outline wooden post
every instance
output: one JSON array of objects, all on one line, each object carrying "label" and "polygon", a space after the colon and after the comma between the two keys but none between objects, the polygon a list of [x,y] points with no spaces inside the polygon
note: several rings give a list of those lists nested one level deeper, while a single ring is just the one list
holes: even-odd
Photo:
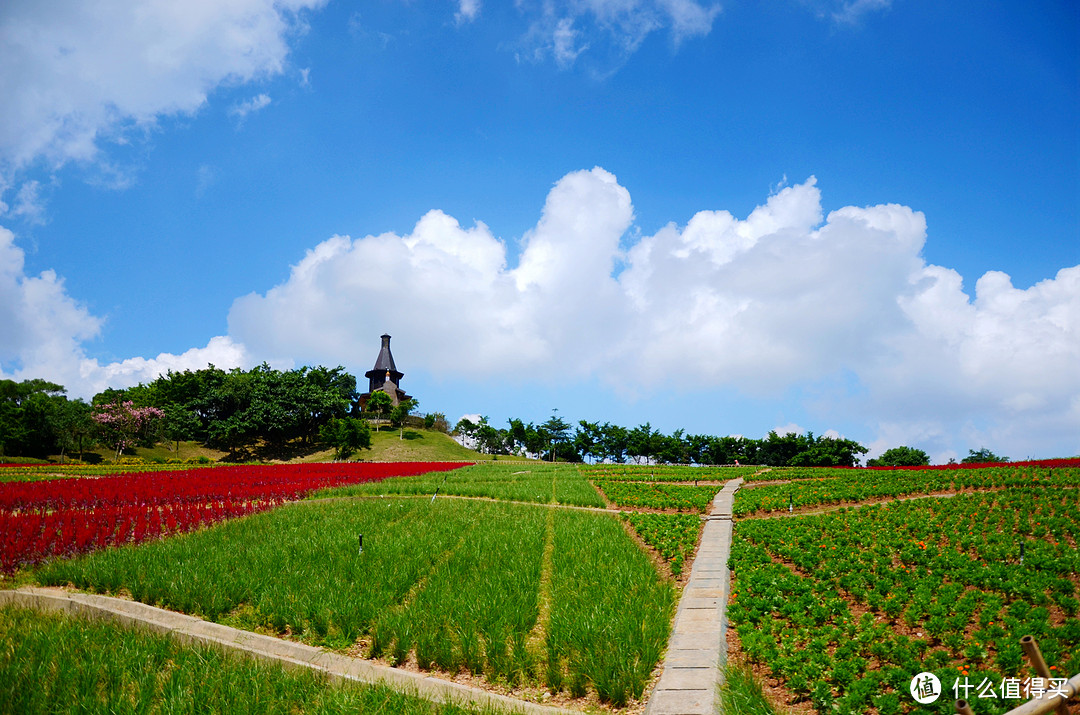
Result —
[{"label": "wooden post", "polygon": [[[1048,680],[1053,677],[1038,647],[1037,643],[1032,635],[1025,635],[1019,641],[1024,652],[1032,666],[1041,677]],[[1060,698],[1056,708],[1058,715],[1069,715],[1069,711],[1066,699]]]},{"label": "wooden post", "polygon": [[955,710],[958,715],[974,715],[973,711],[966,699],[959,699],[954,702]]}]

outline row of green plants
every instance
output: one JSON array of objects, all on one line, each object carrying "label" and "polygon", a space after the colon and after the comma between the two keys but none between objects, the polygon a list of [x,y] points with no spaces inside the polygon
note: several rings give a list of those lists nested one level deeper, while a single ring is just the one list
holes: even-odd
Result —
[{"label": "row of green plants", "polygon": [[[933,671],[949,689],[955,679],[1000,681],[1026,673],[1018,639],[1034,634],[1048,662],[1066,676],[1080,670],[1080,624],[1075,578],[1080,571],[1080,491],[1029,487],[943,498],[898,502],[793,519],[750,519],[737,522],[730,563],[734,581],[730,615],[748,660],[765,665],[799,700],[810,701],[819,713],[865,712],[870,707],[885,715],[914,709],[907,689],[915,673]],[[1001,699],[980,701],[979,712],[1000,713],[1019,703]],[[947,697],[934,706],[943,714],[952,708]]]},{"label": "row of green plants", "polygon": [[583,474],[594,480],[613,481],[685,482],[706,481],[721,482],[738,478],[747,479],[763,468],[755,466],[738,466],[694,467],[683,465],[654,465],[598,464],[579,467]]},{"label": "row of green plants", "polygon": [[702,520],[700,516],[692,514],[681,514],[626,512],[623,516],[645,543],[657,551],[666,561],[673,575],[678,576],[682,574],[688,561],[692,560],[702,528]]},{"label": "row of green plants", "polygon": [[100,465],[66,464],[62,465],[50,464],[30,464],[14,463],[0,466],[0,482],[35,481],[59,478],[96,477],[173,470],[186,470],[195,467],[210,467],[214,464],[207,458],[195,458],[188,460],[167,461],[163,463],[146,461],[140,458],[123,457],[118,464]]},{"label": "row of green plants", "polygon": [[633,509],[651,509],[690,512],[699,514],[708,510],[719,489],[716,485],[695,486],[678,484],[593,480],[597,487],[604,493],[608,500],[617,506]]},{"label": "row of green plants", "polygon": [[448,495],[478,497],[512,501],[603,507],[606,503],[589,482],[574,466],[562,464],[546,464],[537,462],[513,463],[515,464],[480,463],[452,473],[422,475],[392,479],[379,484],[358,485],[319,492],[315,497],[337,497],[395,495]]},{"label": "row of green plants", "polygon": [[287,671],[281,666],[249,658],[234,657],[209,646],[184,646],[162,636],[85,618],[7,607],[0,609],[0,711],[25,714],[69,712],[116,715],[131,713],[242,713],[291,715],[302,711],[332,714],[399,713],[406,715],[456,714],[474,711],[448,705],[437,705],[380,685],[333,684],[322,674],[302,669]]},{"label": "row of green plants", "polygon": [[546,655],[545,684],[554,692],[565,686],[574,697],[584,695],[587,688],[596,690],[601,700],[617,706],[626,705],[628,696],[639,701],[650,676],[666,649],[677,598],[674,585],[659,576],[648,556],[628,538],[616,517],[561,509],[554,514],[553,566],[551,586],[550,619],[546,626],[544,649]]},{"label": "row of green plants", "polygon": [[778,469],[767,473],[774,479],[791,480],[791,483],[744,487],[736,493],[733,510],[734,516],[745,516],[761,512],[765,513],[811,506],[864,502],[871,499],[958,492],[967,490],[1030,486],[1041,487],[1080,487],[1080,467],[995,466],[986,468],[949,470],[931,469],[920,470]]},{"label": "row of green plants", "polygon": [[[557,513],[547,529],[548,508],[473,500],[377,498],[298,503],[159,542],[98,552],[83,558],[49,562],[31,574],[36,583],[118,594],[246,629],[266,631],[345,651],[366,644],[366,655],[451,671],[472,671],[494,681],[569,690],[574,696],[594,692],[602,700],[619,706],[640,697],[666,643],[675,601],[674,587],[658,575],[647,555],[627,538],[617,516],[578,511]],[[550,539],[551,555],[546,591],[550,599],[542,605],[544,552]]]}]

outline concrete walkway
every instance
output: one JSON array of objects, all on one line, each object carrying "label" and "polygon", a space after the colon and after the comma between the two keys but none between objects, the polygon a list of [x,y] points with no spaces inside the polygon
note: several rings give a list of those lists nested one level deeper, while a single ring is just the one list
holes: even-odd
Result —
[{"label": "concrete walkway", "polygon": [[722,667],[726,658],[726,626],[725,609],[729,591],[729,573],[727,568],[732,532],[732,503],[734,494],[742,482],[741,478],[728,482],[713,500],[711,513],[706,520],[697,554],[680,602],[662,673],[646,709],[646,715],[712,715],[718,711]]},{"label": "concrete walkway", "polygon": [[302,667],[327,673],[331,679],[384,684],[395,690],[440,703],[450,702],[463,707],[496,709],[501,712],[547,715],[578,712],[523,701],[414,672],[406,671],[326,651],[316,647],[241,630],[140,603],[106,596],[70,592],[54,588],[23,588],[16,590],[0,590],[0,606],[9,604],[46,611],[59,611],[108,620],[165,634],[186,643],[205,644],[294,667]]}]

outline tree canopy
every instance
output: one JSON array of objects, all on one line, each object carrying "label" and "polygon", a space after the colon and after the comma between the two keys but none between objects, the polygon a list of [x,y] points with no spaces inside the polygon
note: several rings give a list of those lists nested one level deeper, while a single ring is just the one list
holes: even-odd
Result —
[{"label": "tree canopy", "polygon": [[904,446],[887,449],[883,454],[874,459],[868,460],[867,466],[920,466],[929,465],[930,461],[928,455],[922,450]]}]

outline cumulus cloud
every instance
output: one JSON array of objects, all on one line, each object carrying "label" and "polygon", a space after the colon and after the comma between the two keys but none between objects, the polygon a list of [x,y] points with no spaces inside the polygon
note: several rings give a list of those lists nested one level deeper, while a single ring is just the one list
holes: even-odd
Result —
[{"label": "cumulus cloud", "polygon": [[325,0],[194,0],[187,2],[133,3],[121,0],[38,2],[15,0],[4,3],[0,12],[0,46],[4,59],[0,66],[0,96],[4,96],[4,111],[0,113],[0,166],[14,172],[41,157],[55,166],[71,160],[90,160],[97,156],[101,139],[120,139],[133,127],[150,128],[160,116],[192,113],[205,104],[208,94],[223,83],[241,83],[281,73],[288,53],[287,37],[299,25],[298,12],[324,4]]},{"label": "cumulus cloud", "polygon": [[[98,337],[104,321],[67,293],[62,278],[51,271],[29,276],[11,231],[0,227],[0,376],[51,378],[81,396],[150,379],[168,369],[247,366],[263,360],[276,364],[350,364],[370,351],[370,336],[390,331],[412,367],[442,379],[542,383],[599,381],[622,395],[686,394],[736,390],[744,395],[782,401],[794,391],[825,396],[803,405],[809,415],[843,416],[875,430],[870,457],[900,443],[923,448],[938,462],[984,445],[1016,457],[1080,452],[1080,266],[1069,267],[1027,289],[1014,287],[1008,275],[993,270],[978,279],[969,295],[960,274],[922,259],[928,229],[922,213],[896,204],[841,208],[826,214],[815,178],[777,190],[744,218],[714,208],[637,238],[630,192],[600,167],[568,174],[551,187],[534,227],[521,237],[518,258],[510,264],[506,243],[479,220],[469,227],[441,210],[428,211],[408,233],[332,237],[311,248],[280,285],[236,299],[228,314],[229,332],[187,352],[103,363],[87,356],[83,345]],[[802,430],[791,422],[782,431]]]},{"label": "cumulus cloud", "polygon": [[554,60],[559,67],[565,69],[573,65],[582,54],[590,52],[598,65],[608,71],[616,69],[654,32],[666,29],[674,46],[678,46],[685,38],[708,35],[721,9],[719,4],[703,4],[695,0],[585,0],[571,2],[564,0],[556,2],[519,2],[518,7],[529,20],[529,28],[521,41],[519,56],[534,61]]},{"label": "cumulus cloud", "polygon": [[136,358],[105,364],[87,356],[83,344],[99,336],[104,321],[67,293],[63,279],[49,269],[36,276],[26,275],[24,252],[15,245],[13,233],[0,225],[0,378],[20,380],[34,378],[44,378],[64,385],[72,396],[88,398],[107,387],[124,387],[147,381],[168,370],[199,369],[211,362],[219,367],[228,368],[251,364],[243,347],[228,337],[213,337],[205,347],[191,349],[179,355],[163,353],[152,359]]},{"label": "cumulus cloud", "polygon": [[630,193],[608,172],[597,168],[569,174],[552,187],[535,228],[525,234],[516,267],[508,264],[505,244],[482,223],[467,227],[437,209],[423,216],[410,233],[361,237],[336,236],[311,249],[281,286],[236,300],[229,314],[230,335],[260,358],[340,362],[368,350],[370,335],[390,330],[416,366],[439,376],[601,380],[622,393],[733,388],[752,396],[779,398],[786,390],[852,375],[856,385],[836,398],[835,412],[858,413],[892,439],[934,445],[941,455],[951,447],[946,436],[962,433],[971,444],[1070,444],[1080,428],[1080,265],[1029,288],[1016,289],[1005,274],[990,272],[978,280],[971,298],[954,270],[927,264],[921,254],[928,231],[923,214],[896,204],[842,208],[825,215],[815,178],[781,189],[743,219],[722,210],[700,211],[681,226],[673,223],[621,250],[620,242],[634,224]]}]

